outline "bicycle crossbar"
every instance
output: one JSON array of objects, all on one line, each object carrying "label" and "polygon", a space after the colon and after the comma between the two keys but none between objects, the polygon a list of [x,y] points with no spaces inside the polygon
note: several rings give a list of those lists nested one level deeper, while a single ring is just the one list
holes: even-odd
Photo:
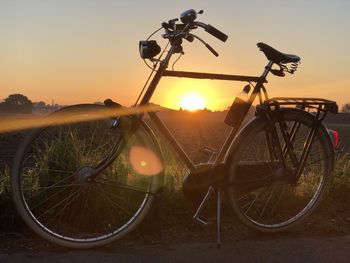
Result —
[{"label": "bicycle crossbar", "polygon": [[[207,73],[193,72],[177,71],[173,71],[165,70],[162,76],[175,77],[191,78],[204,79],[219,80],[238,81],[257,82],[262,79],[261,78],[261,77],[252,76],[232,75],[225,74]],[[264,82],[267,83],[266,79]]]}]

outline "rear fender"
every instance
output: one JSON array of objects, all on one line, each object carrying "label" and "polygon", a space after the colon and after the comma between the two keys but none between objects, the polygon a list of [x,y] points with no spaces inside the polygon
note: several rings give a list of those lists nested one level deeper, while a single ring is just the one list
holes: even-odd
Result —
[{"label": "rear fender", "polygon": [[[257,122],[262,122],[266,121],[266,115],[261,112],[260,112],[240,130],[233,141],[232,142],[226,155],[225,154],[224,162],[226,167],[229,167],[230,163],[230,162],[234,156],[235,150],[235,149],[241,142],[246,137],[245,134],[250,130],[252,126],[255,126]],[[315,116],[312,114],[303,110],[295,108],[280,108],[282,109],[270,111],[269,114],[273,119],[277,119],[277,114],[284,114],[288,112],[294,112],[298,114],[301,114],[311,119],[317,120]],[[332,145],[332,142],[327,130],[324,124],[320,122],[319,131],[320,132],[328,135],[326,137],[329,144]],[[334,149],[333,145],[331,148]]]}]

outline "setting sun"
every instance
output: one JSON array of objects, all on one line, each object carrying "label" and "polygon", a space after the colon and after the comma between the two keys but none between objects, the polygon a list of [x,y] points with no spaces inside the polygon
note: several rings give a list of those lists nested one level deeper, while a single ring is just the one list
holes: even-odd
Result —
[{"label": "setting sun", "polygon": [[182,109],[193,111],[205,108],[204,98],[199,94],[195,93],[189,93],[191,94],[187,94],[181,99],[181,103],[180,105]]}]

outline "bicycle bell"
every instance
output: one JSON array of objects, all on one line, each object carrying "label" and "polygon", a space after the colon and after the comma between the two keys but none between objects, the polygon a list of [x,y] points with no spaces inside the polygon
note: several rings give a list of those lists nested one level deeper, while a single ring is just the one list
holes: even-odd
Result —
[{"label": "bicycle bell", "polygon": [[[185,24],[192,23],[197,17],[197,13],[194,9],[190,9],[186,11],[181,14],[180,17],[181,22]],[[201,9],[198,13],[198,14],[202,14],[203,12]]]}]

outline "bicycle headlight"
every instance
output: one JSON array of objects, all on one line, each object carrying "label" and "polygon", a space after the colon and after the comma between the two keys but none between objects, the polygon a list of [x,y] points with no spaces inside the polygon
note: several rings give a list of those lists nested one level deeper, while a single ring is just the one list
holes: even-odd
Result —
[{"label": "bicycle headlight", "polygon": [[159,46],[155,40],[150,40],[146,41],[140,41],[139,44],[139,50],[141,58],[146,59],[150,59],[159,54],[161,50],[160,46]]}]

